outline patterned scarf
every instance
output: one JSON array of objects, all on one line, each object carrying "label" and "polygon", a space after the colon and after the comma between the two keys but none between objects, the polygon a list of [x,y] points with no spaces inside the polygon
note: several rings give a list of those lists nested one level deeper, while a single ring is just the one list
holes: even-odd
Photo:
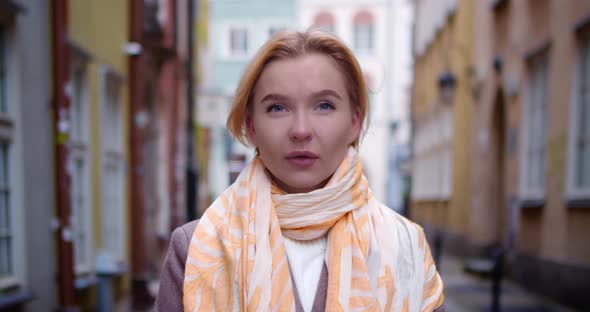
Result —
[{"label": "patterned scarf", "polygon": [[237,180],[207,210],[197,226],[190,243],[185,269],[183,301],[185,311],[295,311],[293,287],[282,236],[299,240],[309,240],[327,235],[328,246],[326,256],[329,278],[325,311],[432,311],[443,303],[442,282],[437,272],[421,228],[375,200],[370,191],[356,151],[350,147],[348,154],[325,187],[305,194],[284,194],[273,185],[260,159],[256,157],[241,173]]}]

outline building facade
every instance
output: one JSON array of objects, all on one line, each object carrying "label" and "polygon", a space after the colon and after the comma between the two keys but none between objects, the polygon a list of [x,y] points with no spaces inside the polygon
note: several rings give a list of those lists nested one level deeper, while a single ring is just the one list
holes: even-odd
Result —
[{"label": "building facade", "polygon": [[418,220],[435,225],[445,227],[448,231],[458,235],[467,235],[469,220],[471,155],[470,157],[472,103],[469,85],[469,72],[472,65],[473,15],[472,2],[451,0],[439,1],[424,0],[415,2],[414,56],[415,60],[412,111],[413,130],[412,135],[412,171],[411,216]]},{"label": "building facade", "polygon": [[130,198],[130,245],[131,263],[130,268],[132,305],[133,309],[148,309],[153,302],[160,274],[160,267],[163,262],[171,232],[176,227],[187,222],[189,217],[196,212],[187,208],[188,194],[194,194],[186,184],[189,163],[187,149],[192,147],[188,142],[187,126],[193,122],[188,119],[190,90],[193,85],[194,66],[190,67],[195,56],[190,48],[194,41],[194,32],[188,30],[196,26],[193,19],[195,8],[188,0],[135,0],[130,3],[130,25],[126,47],[128,56],[129,76],[129,142],[130,166],[129,170]]},{"label": "building facade", "polygon": [[411,77],[411,4],[403,1],[389,0],[360,1],[336,0],[312,1],[303,0],[298,3],[299,26],[302,30],[317,28],[332,32],[351,48],[359,62],[369,89],[370,105],[367,121],[369,125],[360,146],[360,153],[371,188],[376,198],[397,210],[401,210],[402,196],[405,180],[399,166],[400,152],[408,142],[410,125],[408,112],[409,84]]},{"label": "building facade", "polygon": [[187,111],[187,61],[190,55],[191,35],[187,16],[189,0],[143,1],[77,1],[57,0],[52,2],[21,1],[0,1],[0,310],[38,311],[79,309],[85,311],[141,310],[149,308],[171,229],[186,222],[184,179]]},{"label": "building facade", "polygon": [[[414,94],[412,110],[415,123],[413,139],[413,181],[411,214],[426,227],[444,232],[446,251],[460,256],[474,256],[488,246],[502,246],[507,252],[507,264],[511,278],[532,290],[578,309],[589,309],[584,290],[589,289],[590,260],[587,247],[589,234],[588,195],[590,158],[588,152],[588,107],[586,93],[587,36],[590,4],[586,2],[483,0],[477,1],[430,1],[417,1],[414,53],[416,57]],[[439,109],[452,115],[436,120],[435,105],[446,102]],[[430,167],[421,158],[434,159]],[[435,174],[430,168],[439,168],[442,176]],[[451,163],[445,159],[446,151],[451,153]],[[427,131],[421,127],[440,129]],[[437,193],[443,196],[424,196]]]},{"label": "building facade", "polygon": [[55,208],[54,175],[53,123],[51,115],[51,44],[47,29],[50,22],[50,4],[28,1],[4,1],[0,3],[0,310],[19,306],[28,301],[29,310],[34,311],[56,306],[57,298],[54,289],[57,252],[54,239],[55,229],[53,221]]},{"label": "building facade", "polygon": [[[482,241],[498,241],[512,251],[513,257],[510,262],[515,280],[542,294],[583,310],[589,309],[583,289],[590,289],[590,251],[585,247],[588,243],[590,219],[589,206],[590,191],[589,105],[586,97],[590,1],[564,2],[544,0],[540,1],[479,1],[476,7],[476,18],[481,24],[481,33],[475,41],[475,60],[477,91],[475,99],[473,153],[483,163],[473,170],[472,185],[474,195],[472,212],[480,212],[473,217],[472,233]],[[562,276],[556,282],[553,276]]]},{"label": "building facade", "polygon": [[287,28],[293,28],[297,26],[295,0],[283,0],[279,1],[263,0],[234,1],[230,0],[210,0],[208,4],[209,12],[209,19],[207,48],[203,51],[207,58],[202,66],[198,115],[198,121],[200,126],[207,130],[209,146],[209,166],[207,174],[209,178],[205,192],[210,200],[214,199],[225,190],[253,155],[253,151],[237,142],[231,138],[225,128],[225,122],[229,113],[232,98],[242,73],[248,63],[263,43],[267,41],[274,32]]},{"label": "building facade", "polygon": [[[80,307],[88,308],[97,304],[92,297],[97,290],[99,275],[106,274],[117,276],[112,280],[116,284],[122,283],[131,263],[127,250],[129,226],[130,222],[126,203],[128,194],[126,187],[125,167],[128,163],[127,144],[126,140],[129,103],[124,95],[128,88],[125,82],[128,76],[126,63],[127,55],[120,50],[128,40],[126,31],[129,19],[128,8],[124,3],[95,1],[79,2],[68,2],[67,10],[69,58],[63,60],[69,67],[67,84],[69,101],[69,126],[67,166],[70,179],[70,196],[73,236],[73,253],[75,298]],[[110,22],[106,25],[102,19],[108,16]]]}]

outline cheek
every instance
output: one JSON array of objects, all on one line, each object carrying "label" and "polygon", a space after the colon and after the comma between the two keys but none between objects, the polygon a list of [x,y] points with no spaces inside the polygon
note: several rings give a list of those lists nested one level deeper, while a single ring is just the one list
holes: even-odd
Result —
[{"label": "cheek", "polygon": [[256,145],[259,149],[263,151],[273,151],[277,149],[279,145],[278,145],[281,141],[281,131],[276,127],[271,126],[269,123],[263,123],[255,126],[256,133],[255,136]]},{"label": "cheek", "polygon": [[332,140],[334,145],[344,145],[348,146],[351,142],[349,141],[354,137],[355,129],[354,125],[351,123],[350,119],[339,118],[339,119],[332,123],[328,127],[324,124],[323,128],[330,133],[328,134]]},{"label": "cheek", "polygon": [[323,129],[325,130],[320,141],[321,146],[322,144],[322,149],[325,155],[329,155],[330,163],[329,167],[334,166],[333,170],[344,158],[347,152],[348,148],[350,144],[351,132],[351,128],[349,124],[344,125],[340,123],[338,124],[330,124],[331,127],[327,127],[325,123]]},{"label": "cheek", "polygon": [[247,132],[248,136],[253,144],[257,147],[262,144],[268,139],[266,139],[268,132],[268,123],[263,120],[259,118],[253,118],[247,128]]}]

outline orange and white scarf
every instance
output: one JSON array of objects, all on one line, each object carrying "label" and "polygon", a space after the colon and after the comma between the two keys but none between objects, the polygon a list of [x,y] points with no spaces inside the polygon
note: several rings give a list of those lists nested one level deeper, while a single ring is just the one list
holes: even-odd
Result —
[{"label": "orange and white scarf", "polygon": [[283,194],[274,187],[260,158],[256,157],[241,173],[237,180],[207,210],[197,226],[190,243],[185,269],[185,278],[183,288],[184,311],[295,311],[295,302],[287,257],[283,242],[283,235],[298,240],[309,240],[327,235],[328,246],[326,256],[328,279],[326,311],[432,311],[443,303],[442,282],[435,268],[422,228],[404,218],[375,200],[370,191],[356,151],[350,147],[348,154],[325,187],[305,194]]}]

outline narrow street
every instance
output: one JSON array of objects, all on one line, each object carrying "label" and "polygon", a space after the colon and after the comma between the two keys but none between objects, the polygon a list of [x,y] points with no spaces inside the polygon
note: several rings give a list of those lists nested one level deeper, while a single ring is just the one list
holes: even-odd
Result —
[{"label": "narrow street", "polygon": [[[343,138],[361,136],[347,143],[356,150],[372,198],[423,228],[443,280],[446,311],[502,311],[531,312],[590,311],[590,81],[590,0],[80,0],[0,0],[0,311],[139,312],[158,310],[153,304],[167,272],[165,262],[175,229],[202,217],[217,199],[224,203],[227,191],[252,162],[262,164],[275,187],[288,194],[325,188],[336,175],[338,152],[344,150]],[[338,70],[289,66],[276,76],[261,80],[269,63],[290,64],[328,51],[301,47],[335,40],[342,46],[333,61],[313,60]],[[316,219],[316,214],[331,214],[318,205],[305,204],[314,209],[303,224],[317,228],[335,224]],[[268,51],[284,45],[293,50],[260,60]],[[308,231],[303,227],[281,220],[281,231]],[[487,255],[491,260],[465,262],[466,255]],[[500,309],[492,309],[492,289],[500,295]],[[492,286],[491,274],[505,277],[500,288]],[[245,193],[267,197],[265,186]],[[183,270],[190,259],[185,253],[177,263]],[[344,124],[343,112],[351,113],[352,124]],[[273,201],[274,215],[291,218],[288,213],[278,213]],[[185,304],[176,297],[168,302]]]},{"label": "narrow street", "polygon": [[[491,279],[486,279],[463,272],[463,261],[459,258],[443,255],[439,269],[445,285],[445,311],[456,312],[476,312],[491,311]],[[575,311],[559,305],[545,298],[540,297],[527,291],[523,288],[509,280],[503,279],[501,283],[501,288],[500,307],[502,312],[571,312]]]}]

